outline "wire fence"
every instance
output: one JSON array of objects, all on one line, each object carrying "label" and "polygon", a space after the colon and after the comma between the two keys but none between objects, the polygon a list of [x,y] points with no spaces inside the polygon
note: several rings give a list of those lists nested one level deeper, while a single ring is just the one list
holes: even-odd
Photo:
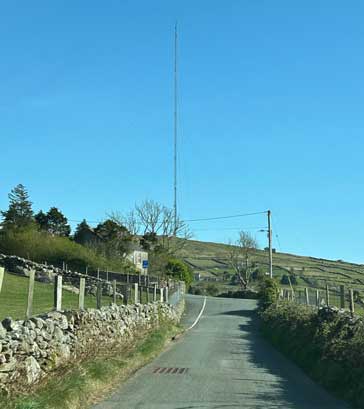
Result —
[{"label": "wire fence", "polygon": [[326,285],[325,288],[301,287],[298,288],[293,286],[289,288],[280,288],[280,299],[290,301],[298,304],[316,307],[328,306],[350,311],[351,313],[364,314],[364,292],[363,288],[356,288],[351,286],[339,285]]},{"label": "wire fence", "polygon": [[163,279],[146,275],[133,275],[104,271],[89,271],[85,274],[80,274],[66,269],[60,274],[53,274],[48,283],[41,283],[34,270],[29,271],[27,277],[5,272],[4,268],[0,266],[0,317],[11,316],[18,319],[29,318],[35,315],[53,310],[97,308],[112,304],[123,305],[138,303],[160,302],[177,304],[183,295],[183,285],[179,281]]}]

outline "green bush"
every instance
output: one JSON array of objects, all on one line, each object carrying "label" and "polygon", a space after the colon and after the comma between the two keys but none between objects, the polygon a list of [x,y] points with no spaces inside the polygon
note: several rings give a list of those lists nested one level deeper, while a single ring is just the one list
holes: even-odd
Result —
[{"label": "green bush", "polygon": [[360,408],[364,408],[364,321],[358,318],[352,319],[349,314],[340,312],[334,309],[323,308],[318,311],[312,308],[287,302],[283,302],[277,305],[272,305],[261,313],[263,333],[280,350],[292,359],[306,371],[309,375],[339,396],[352,402]]},{"label": "green bush", "polygon": [[45,261],[50,264],[61,267],[64,261],[70,269],[83,272],[87,265],[90,269],[107,269],[120,271],[122,266],[122,261],[119,259],[108,259],[98,254],[94,251],[72,241],[66,237],[53,236],[43,231],[39,231],[31,227],[23,229],[8,230],[0,235],[0,252],[11,255],[15,255],[35,261],[43,263]]},{"label": "green bush", "polygon": [[198,295],[204,295],[204,290],[199,287],[190,287],[189,293],[191,294]]},{"label": "green bush", "polygon": [[253,280],[260,281],[264,279],[265,277],[265,269],[257,268],[255,268],[252,273],[251,275],[251,279]]},{"label": "green bush", "polygon": [[281,278],[280,283],[284,285],[297,285],[297,279],[295,275],[291,275],[283,274]]},{"label": "green bush", "polygon": [[205,290],[206,294],[210,296],[215,296],[219,293],[219,289],[218,288],[215,284],[211,283],[209,284],[208,284]]},{"label": "green bush", "polygon": [[259,295],[261,307],[264,309],[269,307],[270,305],[275,303],[278,301],[279,291],[279,287],[276,281],[276,280],[266,277],[260,282],[259,291]]},{"label": "green bush", "polygon": [[170,259],[169,260],[166,265],[166,275],[185,282],[187,287],[189,287],[193,280],[193,275],[191,270],[189,266],[182,261],[178,259]]}]

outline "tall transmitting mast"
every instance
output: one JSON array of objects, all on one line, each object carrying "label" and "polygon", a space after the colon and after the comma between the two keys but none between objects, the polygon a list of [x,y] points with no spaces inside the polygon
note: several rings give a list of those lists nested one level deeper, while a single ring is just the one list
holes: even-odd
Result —
[{"label": "tall transmitting mast", "polygon": [[175,24],[175,30],[174,53],[174,230],[173,232],[175,237],[177,234],[177,118],[178,120],[177,113],[177,21]]}]

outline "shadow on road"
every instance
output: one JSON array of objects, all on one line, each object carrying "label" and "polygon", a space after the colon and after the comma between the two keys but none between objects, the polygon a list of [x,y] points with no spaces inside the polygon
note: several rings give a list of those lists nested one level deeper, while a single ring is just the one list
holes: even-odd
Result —
[{"label": "shadow on road", "polygon": [[[240,397],[243,403],[249,401],[249,408],[262,409],[272,408],[317,409],[339,409],[350,408],[346,404],[333,398],[322,388],[305,375],[302,370],[295,365],[276,350],[264,339],[259,330],[259,318],[256,310],[231,310],[216,315],[236,317],[242,317],[241,322],[237,321],[237,328],[241,333],[240,337],[241,341],[235,345],[230,353],[237,359],[245,360],[251,376],[235,378],[234,381],[249,383],[245,389],[252,392],[243,392],[234,394]],[[250,402],[254,402],[253,406]]]},{"label": "shadow on road", "polygon": [[257,311],[255,310],[234,310],[230,311],[226,311],[222,313],[217,314],[219,315],[238,316],[250,318],[257,317]]}]

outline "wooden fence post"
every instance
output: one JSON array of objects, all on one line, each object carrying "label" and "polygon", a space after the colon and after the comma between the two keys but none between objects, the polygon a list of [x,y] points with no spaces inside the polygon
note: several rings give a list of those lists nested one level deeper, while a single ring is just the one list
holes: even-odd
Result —
[{"label": "wooden fence post", "polygon": [[4,277],[4,273],[5,269],[2,267],[0,267],[0,293],[1,293],[3,282]]},{"label": "wooden fence post", "polygon": [[97,268],[97,279],[101,278],[100,277],[100,270],[101,269]]},{"label": "wooden fence post", "polygon": [[137,304],[138,302],[138,283],[134,283],[134,303]]},{"label": "wooden fence post", "polygon": [[96,301],[96,305],[97,309],[101,309],[102,303],[102,283],[100,280],[97,284]]},{"label": "wooden fence post", "polygon": [[307,286],[304,290],[305,294],[305,299],[306,305],[309,305],[310,304],[309,299],[309,295]]},{"label": "wooden fence post", "polygon": [[83,277],[80,278],[79,291],[79,309],[82,310],[84,309],[85,290],[85,278]]},{"label": "wooden fence post", "polygon": [[162,288],[160,288],[160,302],[163,302],[163,293],[164,289]]},{"label": "wooden fence post", "polygon": [[139,287],[139,301],[141,305],[143,302],[143,296],[142,298],[143,294],[143,288],[141,284]]},{"label": "wooden fence post", "polygon": [[168,303],[169,301],[169,289],[167,286],[165,289],[165,302]]},{"label": "wooden fence post", "polygon": [[329,288],[327,284],[326,285],[326,305],[328,308],[330,303],[329,294]]},{"label": "wooden fence post", "polygon": [[345,289],[344,285],[340,285],[340,308],[344,309],[345,307]]},{"label": "wooden fence post", "polygon": [[62,307],[62,279],[63,279],[62,275],[57,275],[55,276],[54,295],[54,309],[57,311],[61,311]]},{"label": "wooden fence post", "polygon": [[316,305],[319,309],[320,305],[320,292],[317,288],[316,293]]},{"label": "wooden fence post", "polygon": [[123,296],[123,304],[127,305],[128,304],[129,296],[129,285],[127,284],[122,284],[122,291],[121,289]]},{"label": "wooden fence post", "polygon": [[353,289],[351,289],[349,290],[350,298],[350,312],[353,317],[355,311],[354,304],[354,294]]},{"label": "wooden fence post", "polygon": [[113,303],[116,304],[117,300],[117,281],[115,280],[113,280]]},{"label": "wooden fence post", "polygon": [[154,288],[153,301],[156,302],[157,300],[157,284],[154,284]]},{"label": "wooden fence post", "polygon": [[32,315],[33,298],[34,290],[35,271],[31,270],[29,274],[28,294],[27,304],[26,317],[28,320]]}]

